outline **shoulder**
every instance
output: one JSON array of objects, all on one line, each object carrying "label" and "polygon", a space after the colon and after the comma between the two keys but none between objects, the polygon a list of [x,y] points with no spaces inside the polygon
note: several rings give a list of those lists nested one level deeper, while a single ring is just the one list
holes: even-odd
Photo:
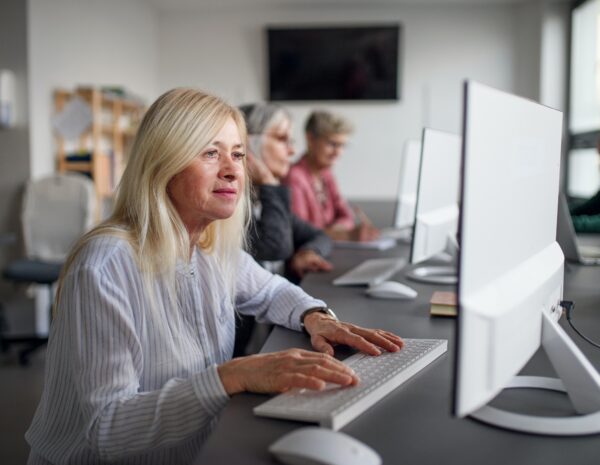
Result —
[{"label": "shoulder", "polygon": [[302,170],[297,166],[299,165],[292,165],[289,170],[287,176],[287,180],[294,179],[302,176]]},{"label": "shoulder", "polygon": [[102,234],[91,238],[81,247],[68,270],[68,274],[76,271],[87,270],[93,270],[101,274],[107,273],[114,274],[118,270],[126,269],[130,270],[138,268],[134,255],[133,249],[131,245],[125,238],[110,234]]},{"label": "shoulder", "polygon": [[309,184],[310,182],[310,177],[308,173],[301,161],[291,167],[287,176],[286,180],[286,184],[295,186]]},{"label": "shoulder", "polygon": [[258,193],[258,200],[271,199],[271,198],[286,199],[289,195],[289,187],[286,185],[262,185],[257,189]]},{"label": "shoulder", "polygon": [[596,204],[600,204],[600,190],[598,190],[590,199],[590,201]]}]

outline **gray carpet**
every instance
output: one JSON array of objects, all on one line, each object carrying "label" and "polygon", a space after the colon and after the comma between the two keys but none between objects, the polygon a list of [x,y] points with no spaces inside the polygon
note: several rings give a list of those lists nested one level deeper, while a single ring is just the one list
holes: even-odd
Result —
[{"label": "gray carpet", "polygon": [[45,348],[40,349],[30,356],[30,365],[26,367],[19,366],[17,360],[17,346],[5,353],[0,353],[0,462],[4,465],[25,465],[30,450],[24,439],[24,434],[30,423],[42,392],[44,369]]}]

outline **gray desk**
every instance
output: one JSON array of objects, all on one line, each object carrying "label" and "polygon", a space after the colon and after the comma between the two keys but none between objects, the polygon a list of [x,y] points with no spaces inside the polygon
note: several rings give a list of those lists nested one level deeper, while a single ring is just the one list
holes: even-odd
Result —
[{"label": "gray desk", "polygon": [[[334,277],[368,257],[409,253],[406,245],[389,252],[345,251],[335,250],[332,258],[336,266],[335,272],[309,276],[302,285],[308,292],[327,301],[341,318],[361,325],[382,327],[407,337],[444,338],[450,340],[448,353],[345,427],[343,431],[368,444],[381,454],[384,464],[482,464],[491,465],[522,464],[535,465],[594,464],[600,462],[600,436],[572,438],[555,438],[521,434],[490,427],[469,419],[456,419],[451,414],[454,343],[454,320],[428,317],[428,301],[433,290],[445,287],[408,283],[419,291],[418,299],[410,302],[375,300],[366,297],[361,288],[336,288],[329,284]],[[306,424],[255,417],[251,409],[268,398],[262,395],[242,394],[234,397],[223,412],[220,422],[198,457],[197,464],[275,464],[267,451],[268,446],[282,435]],[[575,321],[590,336],[600,340],[600,267],[569,266],[565,279],[565,298],[576,301]],[[571,414],[572,408],[564,396],[554,393],[537,393],[512,390],[503,393],[495,404],[554,415]],[[308,340],[304,335],[276,327],[265,346],[264,351],[277,350],[295,346],[309,348]],[[544,354],[540,351],[522,371],[529,374],[553,375],[553,370]],[[596,368],[600,370],[600,350],[593,348],[572,332],[563,319],[562,323],[575,342],[589,358]],[[402,271],[394,278],[404,280]]]}]

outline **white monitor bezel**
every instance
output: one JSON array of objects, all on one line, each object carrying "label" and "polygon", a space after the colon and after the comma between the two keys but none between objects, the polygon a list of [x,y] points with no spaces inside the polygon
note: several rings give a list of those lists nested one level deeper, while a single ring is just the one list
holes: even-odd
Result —
[{"label": "white monitor bezel", "polygon": [[[564,257],[555,237],[560,167],[560,139],[562,135],[562,116],[560,112],[472,81],[466,81],[464,88],[463,160],[459,233],[460,243],[457,323],[453,411],[456,416],[462,417],[467,415],[495,426],[530,433],[550,435],[579,435],[600,433],[600,375],[557,322],[562,313],[561,303],[563,287]],[[548,147],[538,147],[526,155],[548,157],[542,164],[526,166],[532,179],[538,181],[533,192],[540,194],[533,206],[536,212],[535,221],[541,225],[537,235],[533,221],[527,221],[527,209],[509,195],[520,182],[501,176],[506,173],[494,171],[494,162],[500,161],[500,156],[511,157],[513,153],[494,154],[482,141],[497,149],[493,139],[480,124],[483,117],[471,107],[472,102],[490,97],[500,97],[501,106],[491,105],[493,117],[486,121],[491,127],[500,126],[513,148],[519,148],[519,141],[511,137],[515,131],[521,138],[523,129],[527,129],[527,137],[548,142]],[[503,179],[506,193],[499,209],[491,198],[491,210],[500,215],[500,220],[515,228],[520,226],[524,236],[533,227],[533,238],[523,238],[524,243],[514,243],[516,234],[508,234],[502,251],[504,260],[494,270],[485,270],[485,257],[481,257],[483,240],[488,240],[474,224],[485,220],[485,211],[474,199],[481,198],[470,192],[474,180],[480,183],[477,193],[481,194],[483,185],[492,190],[503,188],[498,181]],[[557,418],[508,412],[487,405],[502,389],[511,387],[559,390],[568,394],[578,415]],[[544,348],[560,379],[515,376],[540,346]],[[479,139],[477,155],[470,155],[473,134]],[[525,191],[523,180],[518,195]],[[465,274],[466,262],[472,268]],[[521,202],[528,201],[522,194]],[[503,108],[511,110],[504,115]],[[539,209],[542,204],[549,210]]]}]

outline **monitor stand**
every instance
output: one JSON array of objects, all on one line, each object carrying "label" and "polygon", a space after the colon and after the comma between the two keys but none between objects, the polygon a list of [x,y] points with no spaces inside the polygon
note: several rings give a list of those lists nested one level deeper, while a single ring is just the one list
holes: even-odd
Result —
[{"label": "monitor stand", "polygon": [[506,388],[530,388],[566,392],[579,415],[567,417],[547,417],[521,414],[503,410],[487,405],[474,412],[470,416],[485,423],[512,430],[543,435],[562,436],[570,436],[596,434],[600,433],[600,376],[588,360],[560,326],[556,320],[544,312],[542,327],[542,345],[560,379],[531,376],[516,376]]},{"label": "monitor stand", "polygon": [[453,234],[447,237],[445,250],[434,257],[436,260],[448,263],[445,265],[426,265],[418,266],[406,272],[406,277],[414,281],[432,284],[447,284],[451,285],[457,283],[457,260],[459,248],[456,240],[456,236]]}]

